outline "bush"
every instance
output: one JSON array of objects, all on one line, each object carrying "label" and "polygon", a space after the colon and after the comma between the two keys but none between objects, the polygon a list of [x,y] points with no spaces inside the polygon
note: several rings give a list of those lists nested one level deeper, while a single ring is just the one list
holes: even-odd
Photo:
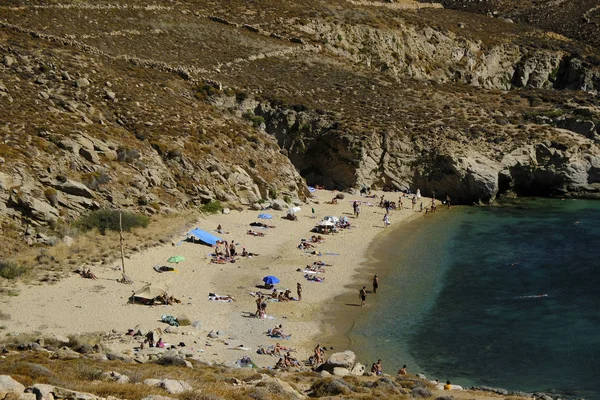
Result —
[{"label": "bush", "polygon": [[201,206],[200,209],[202,212],[210,214],[215,214],[221,212],[223,208],[222,204],[219,201],[215,200]]},{"label": "bush", "polygon": [[27,272],[27,267],[20,266],[15,263],[11,261],[0,261],[0,276],[6,279],[14,279],[19,277],[23,275]]},{"label": "bush", "polygon": [[147,227],[150,220],[148,216],[115,210],[104,209],[102,210],[93,211],[84,215],[77,220],[75,224],[76,226],[84,231],[98,229],[101,234],[105,234],[106,230],[119,231],[119,214],[122,214],[122,226],[123,230],[128,232],[135,227]]},{"label": "bush", "polygon": [[75,370],[78,378],[82,380],[92,381],[101,379],[103,370],[98,369],[93,367],[79,362],[76,366]]}]

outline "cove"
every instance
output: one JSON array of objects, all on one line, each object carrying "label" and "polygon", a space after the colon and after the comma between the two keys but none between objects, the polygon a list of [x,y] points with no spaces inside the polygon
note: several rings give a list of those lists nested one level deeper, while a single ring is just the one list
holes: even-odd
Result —
[{"label": "cove", "polygon": [[565,397],[600,398],[596,382],[600,365],[600,241],[600,203],[586,200],[522,199],[487,207],[455,207],[398,228],[372,247],[373,269],[383,276],[376,298],[357,320],[348,335],[352,348],[357,350],[360,359],[371,363],[381,357],[386,373],[394,374],[405,363],[411,373],[423,372],[429,377],[467,386],[484,385],[531,392],[541,391],[558,393]]}]

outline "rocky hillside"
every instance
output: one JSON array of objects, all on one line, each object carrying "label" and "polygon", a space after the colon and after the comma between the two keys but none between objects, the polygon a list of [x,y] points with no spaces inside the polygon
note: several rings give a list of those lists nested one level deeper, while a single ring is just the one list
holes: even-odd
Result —
[{"label": "rocky hillside", "polygon": [[600,4],[594,0],[538,0],[534,1],[512,0],[440,0],[444,7],[484,14],[497,18],[502,18],[528,24],[561,34],[600,49]]},{"label": "rocky hillside", "polygon": [[600,188],[599,128],[600,110],[596,95],[600,82],[597,52],[568,38],[517,23],[406,0],[400,2],[303,0],[294,2],[258,1],[155,2],[125,1],[106,3],[11,1],[0,6],[0,213],[5,231],[17,223],[54,226],[75,219],[85,210],[108,207],[137,209],[146,213],[168,212],[217,200],[233,206],[255,206],[278,198],[297,203],[308,195],[306,184],[323,184],[329,188],[348,189],[366,185],[450,195],[457,203],[490,202],[502,194],[598,196]]}]

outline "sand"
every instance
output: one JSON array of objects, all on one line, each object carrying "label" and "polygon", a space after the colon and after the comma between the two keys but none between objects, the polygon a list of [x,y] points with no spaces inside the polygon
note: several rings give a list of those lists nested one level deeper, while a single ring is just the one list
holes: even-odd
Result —
[{"label": "sand", "polygon": [[[334,298],[364,285],[371,289],[371,276],[359,273],[366,268],[368,246],[371,242],[403,222],[417,218],[423,214],[406,208],[390,213],[391,226],[385,229],[382,221],[386,210],[377,206],[379,200],[348,195],[336,205],[326,204],[337,192],[317,190],[308,204],[303,204],[297,222],[282,219],[286,212],[269,210],[272,220],[259,220],[257,211],[231,211],[229,215],[220,214],[204,216],[195,225],[230,242],[235,241],[239,252],[243,247],[259,256],[239,259],[236,263],[210,264],[211,247],[192,243],[169,243],[132,254],[126,261],[126,273],[135,283],[127,286],[116,281],[121,276],[120,261],[103,267],[93,267],[97,280],[85,279],[76,274],[55,284],[19,285],[19,296],[6,296],[0,299],[2,310],[11,317],[1,323],[6,333],[68,334],[115,331],[123,333],[130,329],[150,330],[169,326],[159,321],[162,315],[186,316],[193,321],[201,321],[201,328],[179,327],[177,333],[163,334],[163,341],[173,344],[183,342],[205,361],[229,364],[247,354],[258,366],[273,366],[277,360],[272,356],[255,354],[258,346],[274,345],[278,340],[266,336],[266,331],[281,323],[285,332],[292,335],[289,340],[280,340],[282,345],[297,349],[296,357],[306,359],[323,337],[343,333],[336,330],[335,319],[326,318],[327,310],[333,306]],[[301,282],[303,289],[302,301],[268,302],[267,314],[274,318],[261,320],[253,317],[256,307],[255,298],[250,295],[267,275],[276,275],[281,281],[275,288],[282,290],[289,288],[296,297],[296,283]],[[327,215],[346,215],[352,223],[352,228],[333,235],[324,235],[325,243],[315,245],[322,256],[313,255],[297,248],[302,238],[309,239],[314,225]],[[168,293],[181,300],[181,304],[165,306],[148,306],[127,302],[133,291],[143,287],[147,282],[168,287]],[[320,260],[332,265],[319,275],[326,279],[320,283],[307,281],[297,269]],[[115,352],[130,351],[139,344],[139,340],[128,337],[109,344]],[[246,233],[253,221],[260,221],[276,226],[268,229],[251,228],[264,233],[265,237],[254,237]],[[354,199],[371,202],[374,206],[362,205],[360,218],[353,218],[351,203]],[[210,292],[234,297],[234,302],[215,302],[207,300]],[[174,266],[178,271],[158,273],[151,268],[157,264]],[[185,256],[185,260],[176,265],[167,263],[167,259],[175,255]],[[352,307],[352,311],[343,314],[346,320],[368,308]],[[398,193],[373,192],[379,197],[383,194],[392,201],[398,201]],[[220,331],[219,339],[207,339],[209,331]],[[220,223],[227,234],[219,235],[214,231]],[[404,198],[404,207],[410,207],[410,201]],[[354,299],[359,304],[357,289]],[[430,199],[422,199],[426,206]],[[326,252],[340,254],[326,256]],[[181,240],[186,232],[181,232]]]}]

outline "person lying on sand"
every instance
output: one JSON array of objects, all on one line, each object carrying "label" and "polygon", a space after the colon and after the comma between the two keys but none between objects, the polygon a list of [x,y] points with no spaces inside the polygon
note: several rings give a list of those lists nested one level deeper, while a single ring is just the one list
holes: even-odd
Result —
[{"label": "person lying on sand", "polygon": [[294,214],[288,214],[285,216],[281,218],[289,220],[294,221],[298,221],[298,217]]},{"label": "person lying on sand", "polygon": [[248,230],[247,233],[249,235],[261,237],[264,237],[265,235],[264,233],[258,232],[252,230]]},{"label": "person lying on sand", "polygon": [[327,202],[326,203],[326,204],[330,204],[334,205],[338,204],[338,200],[337,197],[334,197],[331,201]]},{"label": "person lying on sand", "polygon": [[307,265],[303,271],[299,268],[297,271],[306,272],[323,273],[326,271],[322,268],[315,266],[313,266]]},{"label": "person lying on sand", "polygon": [[299,249],[303,249],[304,250],[312,248],[314,248],[314,245],[313,245],[307,241],[302,241],[298,246]]},{"label": "person lying on sand", "polygon": [[332,266],[332,264],[328,264],[322,261],[317,261],[313,262],[313,265],[324,266]]},{"label": "person lying on sand", "polygon": [[282,294],[281,292],[280,292],[277,298],[279,302],[286,302],[290,300],[290,299],[285,297],[283,292]]},{"label": "person lying on sand", "polygon": [[97,278],[91,271],[90,269],[85,270],[84,268],[84,270],[80,272],[81,277],[89,279],[96,280]]},{"label": "person lying on sand", "polygon": [[287,352],[284,358],[285,365],[288,367],[300,367],[300,364],[298,360],[292,357],[291,358],[290,352]]},{"label": "person lying on sand", "polygon": [[230,263],[234,263],[236,262],[235,258],[231,257],[220,256],[216,256],[211,259],[211,263],[222,264]]},{"label": "person lying on sand", "polygon": [[307,274],[304,275],[305,278],[310,281],[321,282],[323,282],[325,278],[314,276],[316,275],[311,275],[307,273]]},{"label": "person lying on sand", "polygon": [[209,300],[213,301],[217,301],[232,302],[236,300],[229,295],[224,296],[214,295],[209,295]]},{"label": "person lying on sand", "polygon": [[325,241],[325,239],[320,235],[312,235],[310,241],[313,243],[324,243]]},{"label": "person lying on sand", "polygon": [[261,222],[253,222],[249,224],[250,226],[255,227],[273,228],[277,228],[275,226],[266,224]]}]

